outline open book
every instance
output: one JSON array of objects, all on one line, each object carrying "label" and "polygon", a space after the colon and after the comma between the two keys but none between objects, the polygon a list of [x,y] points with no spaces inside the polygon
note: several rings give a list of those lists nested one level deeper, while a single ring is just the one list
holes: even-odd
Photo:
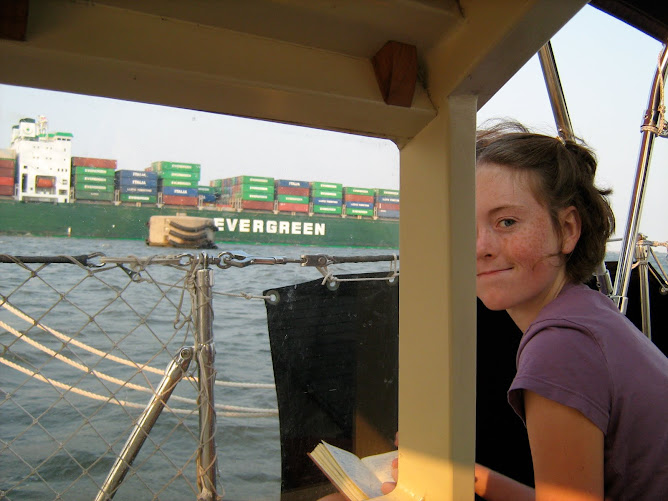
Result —
[{"label": "open book", "polygon": [[309,456],[343,495],[347,497],[349,501],[361,501],[382,496],[381,487],[382,483],[394,481],[391,474],[391,464],[398,454],[398,450],[366,457],[362,459],[349,452],[329,444],[323,441],[315,447]]}]

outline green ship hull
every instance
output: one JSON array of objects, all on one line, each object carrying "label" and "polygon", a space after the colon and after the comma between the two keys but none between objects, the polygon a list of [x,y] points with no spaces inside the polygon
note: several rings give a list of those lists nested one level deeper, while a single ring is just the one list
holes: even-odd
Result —
[{"label": "green ship hull", "polygon": [[2,201],[0,205],[0,234],[63,237],[145,240],[148,236],[148,222],[151,216],[187,215],[214,219],[218,229],[215,235],[215,242],[277,244],[305,246],[390,248],[397,249],[399,245],[399,222],[394,220],[318,215],[307,215],[253,211],[240,212],[186,208],[171,206],[142,206],[79,202],[67,204],[39,203],[26,203],[14,201]]}]

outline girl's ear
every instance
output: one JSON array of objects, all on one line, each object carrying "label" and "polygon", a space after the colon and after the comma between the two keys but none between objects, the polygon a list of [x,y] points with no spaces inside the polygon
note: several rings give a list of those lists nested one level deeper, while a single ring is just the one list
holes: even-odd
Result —
[{"label": "girl's ear", "polygon": [[559,218],[561,227],[562,241],[562,246],[561,250],[563,254],[570,254],[574,249],[581,235],[581,219],[578,211],[574,206],[570,206],[560,211]]}]

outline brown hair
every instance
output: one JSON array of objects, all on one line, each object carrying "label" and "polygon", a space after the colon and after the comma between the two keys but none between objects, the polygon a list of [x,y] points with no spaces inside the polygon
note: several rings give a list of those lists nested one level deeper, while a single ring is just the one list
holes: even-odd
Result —
[{"label": "brown hair", "polygon": [[594,184],[597,162],[594,153],[579,139],[571,141],[530,132],[527,128],[516,122],[503,122],[478,131],[476,145],[476,164],[494,163],[520,171],[531,173],[530,182],[536,198],[548,210],[556,231],[560,231],[558,216],[559,210],[572,206],[576,208],[581,220],[581,235],[573,251],[566,257],[566,275],[573,282],[583,282],[589,279],[597,266],[604,259],[607,240],[614,231],[615,219],[607,198],[611,191],[598,189]]}]

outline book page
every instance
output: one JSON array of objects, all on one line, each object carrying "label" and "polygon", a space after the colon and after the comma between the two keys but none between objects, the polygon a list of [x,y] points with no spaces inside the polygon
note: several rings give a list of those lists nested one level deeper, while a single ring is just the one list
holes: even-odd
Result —
[{"label": "book page", "polygon": [[391,473],[392,469],[391,465],[393,460],[398,457],[398,450],[388,452],[366,457],[361,460],[370,471],[380,480],[381,484],[385,482],[395,482],[395,481]]},{"label": "book page", "polygon": [[323,442],[328,451],[336,461],[345,474],[370,498],[383,496],[380,488],[381,483],[377,477],[356,455],[344,450]]}]

